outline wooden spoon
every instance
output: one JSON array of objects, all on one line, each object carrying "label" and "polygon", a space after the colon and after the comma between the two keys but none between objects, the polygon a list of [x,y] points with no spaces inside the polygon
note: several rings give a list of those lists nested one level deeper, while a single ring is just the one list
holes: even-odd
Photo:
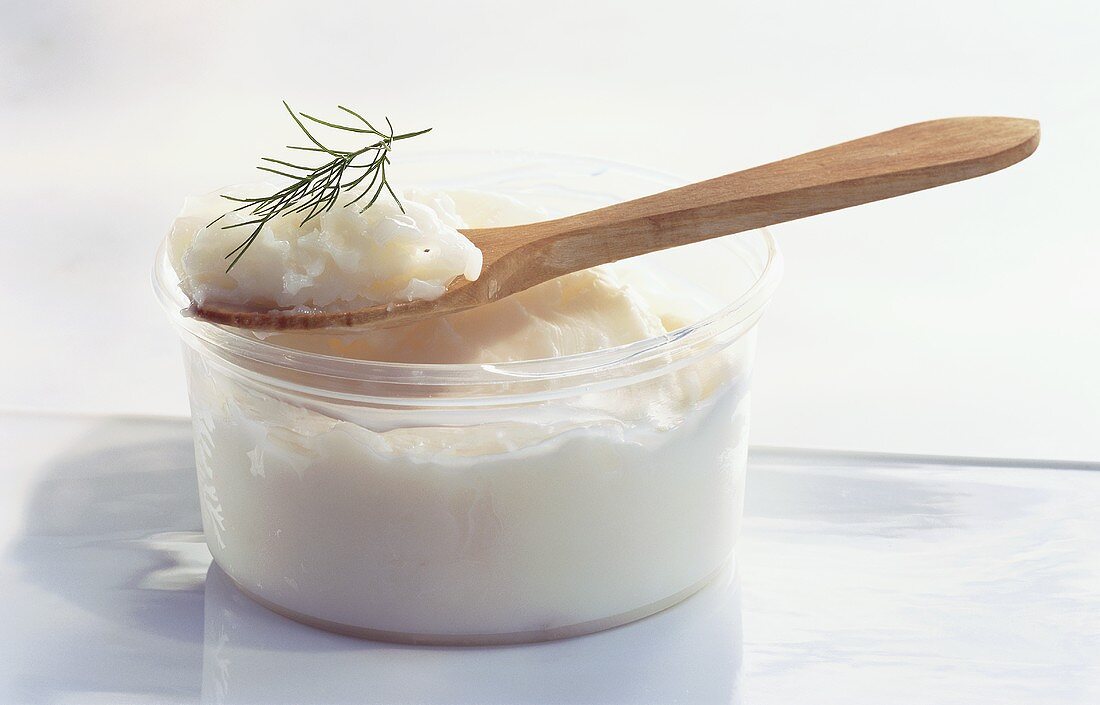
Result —
[{"label": "wooden spoon", "polygon": [[858,205],[984,175],[1020,162],[1037,148],[1040,132],[1038,121],[1003,117],[960,117],[918,123],[627,202],[555,220],[510,227],[463,230],[463,234],[484,252],[484,266],[479,280],[457,279],[440,299],[374,306],[346,313],[236,310],[212,304],[191,307],[193,314],[208,321],[253,329],[310,329],[341,326],[390,326],[468,309],[494,301],[568,273],[638,255]]}]

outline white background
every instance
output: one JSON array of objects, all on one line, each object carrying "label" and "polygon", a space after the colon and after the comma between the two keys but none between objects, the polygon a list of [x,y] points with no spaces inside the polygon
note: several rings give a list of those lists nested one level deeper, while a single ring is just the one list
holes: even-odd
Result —
[{"label": "white background", "polygon": [[184,196],[248,177],[251,164],[291,134],[278,100],[320,112],[340,102],[392,117],[399,127],[435,126],[420,148],[531,149],[601,156],[701,179],[921,119],[964,114],[1000,114],[1039,118],[1045,134],[1037,155],[1015,168],[975,181],[773,228],[786,254],[786,278],[761,329],[752,440],[759,444],[972,455],[1100,459],[1100,237],[1093,212],[1100,198],[1100,7],[1095,2],[963,0],[900,3],[877,0],[689,2],[209,2],[1,2],[0,10],[0,278],[5,317],[0,345],[0,409],[185,415],[186,400],[177,346],[147,284],[153,252]]}]

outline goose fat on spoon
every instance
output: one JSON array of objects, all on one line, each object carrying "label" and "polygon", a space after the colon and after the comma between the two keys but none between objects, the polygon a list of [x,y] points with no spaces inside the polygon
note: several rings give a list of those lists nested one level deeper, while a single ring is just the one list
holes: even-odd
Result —
[{"label": "goose fat on spoon", "polygon": [[525,225],[460,231],[483,253],[483,269],[478,280],[455,279],[440,298],[377,305],[346,312],[279,310],[249,310],[212,303],[192,306],[191,314],[211,322],[252,329],[297,330],[350,326],[393,326],[476,307],[532,287],[562,275],[630,257],[859,205],[985,175],[1023,160],[1037,148],[1040,132],[1038,121],[1004,117],[960,117],[918,123],[817,150],[805,154],[581,214]]}]

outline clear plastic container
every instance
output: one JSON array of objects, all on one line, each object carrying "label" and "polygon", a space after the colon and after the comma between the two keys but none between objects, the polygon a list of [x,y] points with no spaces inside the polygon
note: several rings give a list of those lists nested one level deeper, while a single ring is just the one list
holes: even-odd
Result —
[{"label": "clear plastic container", "polygon": [[[695,324],[660,337],[609,349],[560,358],[490,365],[419,365],[352,360],[292,350],[180,314],[188,305],[162,247],[153,282],[184,343],[204,530],[214,560],[243,591],[279,613],[325,629],[385,640],[447,644],[515,643],[578,635],[639,619],[676,603],[702,587],[731,560],[742,511],[752,359],[756,324],[779,278],[780,256],[769,233],[757,231],[637,258],[708,293],[715,308]],[[401,183],[496,190],[564,215],[677,186],[671,177],[603,161],[537,154],[451,153],[401,159]]]}]

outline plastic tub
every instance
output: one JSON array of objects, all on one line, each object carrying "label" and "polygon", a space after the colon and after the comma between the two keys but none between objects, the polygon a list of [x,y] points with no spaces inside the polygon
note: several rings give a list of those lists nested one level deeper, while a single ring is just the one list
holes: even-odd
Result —
[{"label": "plastic tub", "polygon": [[[742,512],[754,328],[779,277],[780,259],[770,234],[756,231],[638,258],[709,293],[715,309],[695,324],[658,338],[580,355],[493,365],[416,365],[352,360],[293,350],[181,315],[187,304],[162,248],[155,269],[154,286],[182,339],[191,402],[204,532],[215,561],[244,592],[279,613],[325,629],[385,640],[447,644],[515,643],[572,636],[623,624],[666,608],[701,588],[731,560]],[[597,160],[531,154],[454,153],[402,159],[402,183],[498,190],[563,215],[662,190],[678,183],[667,176]]]}]

